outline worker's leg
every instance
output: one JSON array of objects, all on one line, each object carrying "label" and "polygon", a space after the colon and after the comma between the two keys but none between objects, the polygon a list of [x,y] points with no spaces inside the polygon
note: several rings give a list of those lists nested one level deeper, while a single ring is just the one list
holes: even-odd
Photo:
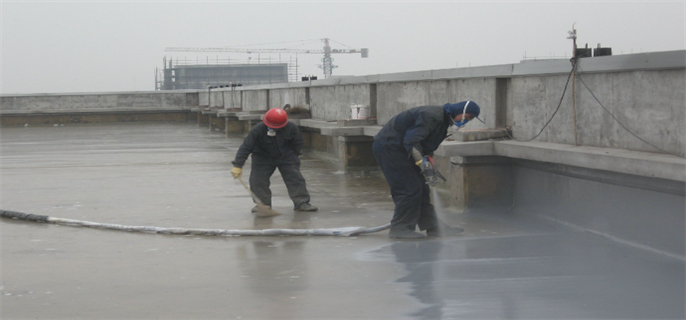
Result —
[{"label": "worker's leg", "polygon": [[271,206],[271,200],[272,194],[270,188],[270,178],[276,168],[276,166],[273,160],[267,157],[261,157],[253,154],[252,159],[251,172],[249,181],[251,190],[260,201],[267,206]]},{"label": "worker's leg", "polygon": [[418,222],[422,206],[423,189],[425,185],[419,167],[415,165],[412,159],[408,157],[407,152],[401,147],[383,146],[375,142],[373,147],[375,156],[380,165],[382,170],[391,190],[391,194],[395,205],[394,215],[391,221],[391,229],[399,229],[414,230]]},{"label": "worker's leg", "polygon": [[294,209],[297,209],[303,204],[310,202],[310,196],[306,187],[306,182],[300,171],[300,159],[294,154],[288,158],[277,161],[277,166],[287,188],[289,196],[293,202],[294,206]]}]

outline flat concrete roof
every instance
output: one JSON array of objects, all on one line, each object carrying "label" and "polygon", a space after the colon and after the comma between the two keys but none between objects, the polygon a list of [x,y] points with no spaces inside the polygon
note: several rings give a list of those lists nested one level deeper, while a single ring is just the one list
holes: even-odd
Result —
[{"label": "flat concrete roof", "polygon": [[[441,217],[448,223],[466,230],[461,236],[417,241],[396,241],[388,238],[387,231],[355,237],[209,237],[133,233],[0,219],[2,283],[0,287],[0,316],[4,319],[29,318],[116,318],[329,319],[333,318],[400,319],[481,318],[520,319],[543,318],[684,318],[684,261],[613,242],[608,239],[544,221],[527,220],[506,210],[459,213],[434,202]],[[95,222],[166,227],[244,229],[287,228],[318,228],[383,225],[391,219],[393,206],[387,185],[378,172],[337,172],[337,166],[304,155],[301,166],[314,204],[321,208],[317,213],[294,213],[278,171],[272,179],[274,208],[283,214],[274,218],[256,218],[249,212],[253,204],[245,189],[230,175],[231,161],[242,140],[190,124],[122,124],[48,127],[0,128],[1,209]]]}]

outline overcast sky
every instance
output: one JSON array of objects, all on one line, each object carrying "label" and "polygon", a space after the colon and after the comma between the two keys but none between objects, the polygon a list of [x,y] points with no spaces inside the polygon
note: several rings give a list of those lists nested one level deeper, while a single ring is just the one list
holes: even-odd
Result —
[{"label": "overcast sky", "polygon": [[[333,49],[369,48],[369,58],[362,59],[359,54],[334,54],[334,75],[364,75],[488,65],[516,63],[526,58],[571,57],[572,45],[567,33],[575,22],[580,45],[611,47],[614,55],[685,49],[686,1],[527,1],[469,2],[465,1],[417,2],[381,1],[297,2],[277,1],[259,2],[201,1],[1,1],[2,73],[1,94],[40,93],[142,91],[154,90],[155,68],[161,68],[163,56],[192,60],[220,59],[257,60],[258,54],[220,53],[165,52],[165,47],[230,47],[276,49],[323,49],[323,43],[317,39],[330,38]],[[299,75],[316,75],[323,78],[322,70],[317,67],[323,57],[318,54],[298,54]],[[296,58],[294,54],[263,54],[259,58],[286,61]]]}]

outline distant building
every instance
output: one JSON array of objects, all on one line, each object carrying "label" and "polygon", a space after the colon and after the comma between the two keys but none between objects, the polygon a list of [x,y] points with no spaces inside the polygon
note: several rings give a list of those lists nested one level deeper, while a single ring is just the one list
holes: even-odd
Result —
[{"label": "distant building", "polygon": [[172,65],[171,59],[168,66],[165,60],[165,68],[156,72],[156,90],[202,89],[206,89],[209,86],[220,86],[232,84],[251,85],[264,84],[283,83],[289,81],[288,68],[288,63],[252,64],[220,64]]}]

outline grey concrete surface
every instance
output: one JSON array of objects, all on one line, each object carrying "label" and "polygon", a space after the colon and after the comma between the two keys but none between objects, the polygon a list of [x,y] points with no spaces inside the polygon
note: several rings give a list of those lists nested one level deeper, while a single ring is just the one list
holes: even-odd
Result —
[{"label": "grey concrete surface", "polygon": [[[459,319],[482,318],[521,319],[684,318],[684,261],[642,250],[544,221],[530,220],[507,211],[458,213],[436,203],[439,214],[450,224],[467,229],[458,237],[412,241],[392,241],[385,232],[351,238],[325,237],[207,237],[142,234],[6,220],[0,221],[1,256],[0,319],[153,319],[351,319]],[[248,212],[253,205],[244,188],[230,176],[230,163],[242,139],[186,124],[121,125],[0,128],[1,209],[97,222],[170,227],[245,229],[276,228],[316,228],[381,225],[389,221],[393,207],[384,179],[374,172],[337,173],[335,165],[303,156],[302,167],[314,204],[322,208],[317,213],[294,213],[278,172],[273,178],[274,208],[284,214],[271,219],[255,218]]]}]

